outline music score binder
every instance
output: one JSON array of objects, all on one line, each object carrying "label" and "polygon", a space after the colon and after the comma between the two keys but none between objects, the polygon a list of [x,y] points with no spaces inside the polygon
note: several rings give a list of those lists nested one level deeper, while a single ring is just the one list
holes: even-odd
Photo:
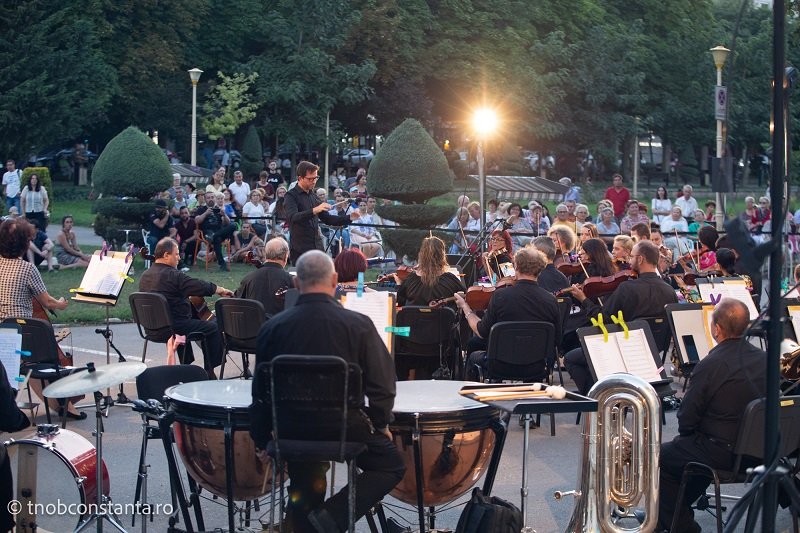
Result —
[{"label": "music score binder", "polygon": [[696,363],[690,355],[686,343],[690,338],[694,345],[698,361],[703,359],[714,345],[707,322],[710,312],[714,308],[709,304],[676,304],[666,304],[665,309],[681,365],[688,365]]},{"label": "music score binder", "polygon": [[119,297],[133,262],[127,252],[110,252],[95,251],[88,266],[78,289],[73,290],[76,294],[72,299],[76,301],[106,305],[115,305]]},{"label": "music score binder", "polygon": [[596,381],[615,373],[628,373],[639,376],[653,385],[669,384],[673,381],[668,377],[661,364],[655,341],[646,321],[634,320],[627,323],[628,338],[625,338],[625,332],[622,326],[610,324],[605,325],[608,335],[607,340],[604,333],[595,326],[579,328],[577,333],[591,372]]},{"label": "music score binder", "polygon": [[396,316],[395,293],[381,291],[369,292],[365,291],[360,296],[354,292],[346,293],[342,299],[342,304],[345,308],[365,315],[369,317],[390,353],[394,354],[394,331]]}]

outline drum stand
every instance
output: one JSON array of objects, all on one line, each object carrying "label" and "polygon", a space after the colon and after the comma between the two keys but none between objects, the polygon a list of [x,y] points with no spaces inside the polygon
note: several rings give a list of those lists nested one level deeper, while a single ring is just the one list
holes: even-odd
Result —
[{"label": "drum stand", "polygon": [[[115,528],[120,532],[125,533],[125,530],[120,523],[117,516],[107,508],[111,502],[110,497],[106,497],[103,493],[103,473],[102,444],[103,422],[102,423],[103,409],[102,405],[104,398],[100,392],[96,391],[94,394],[96,411],[96,427],[95,431],[96,443],[96,481],[97,485],[96,504],[94,511],[90,516],[75,529],[74,533],[78,533],[88,527],[92,522],[96,522],[96,531],[102,533],[104,520],[106,520]],[[94,372],[93,366],[89,370],[89,372]]]}]

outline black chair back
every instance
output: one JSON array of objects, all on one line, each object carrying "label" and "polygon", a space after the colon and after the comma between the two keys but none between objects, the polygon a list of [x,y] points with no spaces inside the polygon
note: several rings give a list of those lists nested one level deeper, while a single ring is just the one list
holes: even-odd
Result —
[{"label": "black chair back", "polygon": [[[292,439],[318,441],[327,440],[338,440],[340,444],[340,457],[344,456],[347,434],[348,418],[363,405],[363,394],[361,386],[361,370],[357,365],[349,364],[341,358],[333,356],[312,356],[282,355],[273,359],[269,365],[258,365],[258,391],[254,382],[254,400],[268,392],[269,404],[271,409],[273,434],[279,449],[281,439]],[[264,373],[268,373],[269,380],[264,380]],[[262,389],[268,382],[268,391]]]},{"label": "black chair back", "polygon": [[173,335],[173,325],[168,303],[166,297],[160,293],[142,292],[130,293],[129,300],[133,317],[141,337],[151,342],[164,343]]},{"label": "black chair back", "polygon": [[555,359],[555,328],[553,324],[547,322],[533,321],[509,321],[494,324],[490,331],[487,353],[487,378],[492,379],[502,379],[531,381],[547,379],[548,371],[548,364]]},{"label": "black chair back", "polygon": [[[757,459],[765,458],[764,447],[764,433],[766,398],[760,398],[750,402],[746,408],[742,424],[733,451],[736,457],[733,473],[739,472],[741,466],[741,462],[744,457],[751,457]],[[781,438],[778,457],[785,457],[800,449],[800,396],[787,396],[780,399],[779,428]]]},{"label": "black chair back", "polygon": [[17,325],[19,332],[22,336],[22,351],[31,352],[29,356],[23,356],[21,365],[23,368],[32,366],[57,368],[59,365],[58,348],[52,324],[45,320],[34,318],[6,318],[2,322]]},{"label": "black chair back", "polygon": [[425,306],[406,306],[397,312],[395,324],[399,327],[410,327],[410,333],[409,337],[395,336],[394,343],[394,349],[395,355],[429,356],[442,358],[450,350],[454,343],[454,329],[456,321],[456,314],[452,309],[445,307],[435,309]]},{"label": "black chair back", "polygon": [[218,326],[223,335],[227,349],[252,354],[256,352],[256,340],[261,327],[266,320],[265,310],[261,302],[254,300],[235,298],[218,299],[215,305],[215,313]]},{"label": "black chair back", "polygon": [[208,380],[208,374],[202,367],[193,365],[166,365],[148,368],[136,378],[137,397],[144,401],[152,399],[162,401],[166,389],[174,385],[185,383]]}]

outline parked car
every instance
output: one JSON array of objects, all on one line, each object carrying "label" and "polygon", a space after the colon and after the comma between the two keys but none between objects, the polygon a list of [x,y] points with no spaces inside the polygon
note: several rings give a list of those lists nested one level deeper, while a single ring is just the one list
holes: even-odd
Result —
[{"label": "parked car", "polygon": [[359,165],[363,163],[368,164],[370,163],[374,156],[373,152],[369,150],[360,148],[358,149],[352,149],[345,152],[342,158],[344,162],[348,162],[354,165]]},{"label": "parked car", "polygon": [[[35,156],[35,166],[47,167],[53,177],[69,177],[71,173],[74,160],[75,148],[71,147],[69,148],[55,149],[49,150],[40,155]],[[98,154],[88,150],[83,153],[87,159],[87,166],[91,169],[98,158]]]}]

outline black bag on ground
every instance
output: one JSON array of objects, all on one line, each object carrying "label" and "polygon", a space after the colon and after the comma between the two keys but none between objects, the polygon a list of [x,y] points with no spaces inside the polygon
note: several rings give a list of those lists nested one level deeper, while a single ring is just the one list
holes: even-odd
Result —
[{"label": "black bag on ground", "polygon": [[456,533],[519,533],[523,526],[522,512],[515,505],[501,498],[485,496],[479,488],[475,488],[472,493],[472,497],[464,509],[459,519],[456,529]]}]

